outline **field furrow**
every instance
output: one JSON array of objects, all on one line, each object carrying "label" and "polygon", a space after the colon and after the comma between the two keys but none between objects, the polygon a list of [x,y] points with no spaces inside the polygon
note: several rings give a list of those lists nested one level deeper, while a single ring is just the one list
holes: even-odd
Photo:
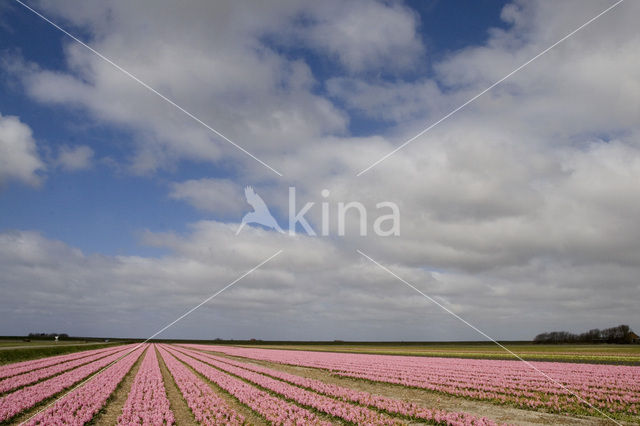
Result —
[{"label": "field furrow", "polygon": [[23,386],[37,382],[41,380],[72,369],[110,355],[110,354],[122,351],[122,348],[110,348],[109,350],[101,351],[99,353],[77,359],[56,364],[45,368],[41,368],[18,375],[12,376],[0,381],[0,394],[4,393]]},{"label": "field furrow", "polygon": [[315,392],[345,401],[363,405],[397,415],[417,419],[440,423],[452,424],[457,423],[471,425],[495,425],[496,423],[489,419],[475,417],[465,413],[457,413],[434,409],[427,409],[416,404],[372,394],[367,392],[354,390],[346,387],[328,384],[318,380],[303,377],[269,368],[203,353],[205,359],[226,364],[269,376],[276,379],[311,390]]},{"label": "field furrow", "polygon": [[124,349],[122,351],[115,353],[72,370],[33,385],[21,388],[0,398],[0,422],[4,421],[25,410],[47,399],[72,386],[115,361],[122,356]]},{"label": "field furrow", "polygon": [[174,417],[169,405],[155,349],[155,345],[151,345],[148,349],[141,366],[135,378],[124,406],[122,414],[118,419],[118,425],[142,424],[145,425],[173,425],[175,422]]},{"label": "field furrow", "polygon": [[371,424],[390,425],[399,424],[400,422],[375,411],[359,405],[351,404],[321,395],[257,373],[212,359],[201,353],[194,351],[185,351],[186,354],[226,372],[246,380],[281,396],[330,415],[357,424]]},{"label": "field furrow", "polygon": [[63,355],[53,356],[39,359],[8,364],[6,365],[0,366],[0,379],[10,377],[61,363],[86,357],[101,353],[108,352],[117,348],[110,347],[99,349],[79,352]]},{"label": "field furrow", "polygon": [[179,361],[165,350],[160,348],[161,355],[168,369],[175,381],[181,393],[198,422],[204,425],[219,425],[223,424],[234,425],[242,425],[244,422],[244,418],[227,405],[225,401],[221,398],[205,383]]},{"label": "field furrow", "polygon": [[624,418],[640,414],[640,367],[626,366],[538,362],[528,364],[518,361],[507,361],[393,356],[262,349],[200,345],[183,345],[189,348],[216,351],[230,355],[265,361],[290,365],[325,369],[339,376],[393,384],[423,389],[461,397],[512,405],[523,408],[562,413],[601,415],[600,411]]},{"label": "field furrow", "polygon": [[241,402],[251,408],[270,422],[277,425],[304,424],[318,425],[331,423],[323,421],[310,411],[282,399],[278,398],[243,381],[226,374],[215,368],[171,348],[163,346],[167,351],[229,393]]},{"label": "field furrow", "polygon": [[129,353],[108,368],[91,378],[88,382],[69,393],[35,416],[26,423],[27,426],[59,424],[78,425],[83,425],[91,420],[96,413],[103,407],[108,398],[146,348],[140,347]]},{"label": "field furrow", "polygon": [[55,425],[113,424],[124,425],[239,425],[254,424],[299,425],[359,424],[378,425],[422,424],[492,426],[506,422],[603,425],[612,422],[640,424],[640,367],[567,363],[536,362],[531,364],[509,361],[338,353],[215,345],[146,343],[107,348],[3,366],[4,378],[0,378],[0,424]]}]

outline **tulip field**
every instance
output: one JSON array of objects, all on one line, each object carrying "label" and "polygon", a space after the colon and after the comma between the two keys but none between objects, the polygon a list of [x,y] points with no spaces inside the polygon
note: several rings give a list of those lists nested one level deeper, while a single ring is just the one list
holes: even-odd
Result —
[{"label": "tulip field", "polygon": [[[598,424],[640,424],[640,367],[618,365],[516,361],[383,355],[268,349],[234,346],[183,344],[154,344],[144,343],[90,350],[0,366],[0,424],[51,425],[113,424],[124,425],[171,425],[178,424],[229,425],[262,424],[291,425],[365,424],[370,425],[431,424],[448,425],[488,425],[520,423],[514,413],[533,413],[540,416],[539,423],[549,424],[576,421]],[[448,408],[439,407],[435,400],[449,401]]]}]

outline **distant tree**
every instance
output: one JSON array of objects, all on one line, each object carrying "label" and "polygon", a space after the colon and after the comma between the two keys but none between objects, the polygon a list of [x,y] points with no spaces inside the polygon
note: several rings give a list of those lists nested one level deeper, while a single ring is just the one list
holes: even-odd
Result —
[{"label": "distant tree", "polygon": [[544,343],[548,343],[549,339],[549,333],[541,333],[537,335],[536,335],[533,340],[534,343],[540,343],[540,344]]},{"label": "distant tree", "polygon": [[601,335],[601,331],[598,329],[592,329],[587,332],[581,334],[580,337],[581,335],[580,341],[584,343],[590,343],[594,342],[599,341],[602,339]]},{"label": "distant tree", "polygon": [[629,325],[619,325],[619,326],[608,328],[603,330],[593,329],[578,335],[565,331],[554,331],[541,333],[534,337],[533,342],[541,344],[577,343],[598,343],[602,342],[611,343],[631,343],[631,331]]},{"label": "distant tree", "polygon": [[54,336],[58,336],[60,340],[64,340],[69,338],[69,335],[66,333],[54,333],[34,332],[30,332],[27,337],[31,338],[40,339],[52,339],[56,337]]}]

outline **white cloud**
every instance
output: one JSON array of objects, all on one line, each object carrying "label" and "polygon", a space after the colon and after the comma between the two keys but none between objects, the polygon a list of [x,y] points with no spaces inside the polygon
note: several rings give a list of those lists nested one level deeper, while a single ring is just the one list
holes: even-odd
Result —
[{"label": "white cloud", "polygon": [[381,70],[390,71],[401,71],[413,68],[424,59],[424,48],[417,34],[418,19],[413,11],[398,2],[386,2],[359,0],[335,4],[322,2],[315,6],[310,18],[311,23],[305,22],[299,32],[301,38],[324,53],[336,57],[349,72],[367,72],[375,74]]},{"label": "white cloud", "polygon": [[200,179],[171,184],[170,198],[184,200],[201,210],[225,216],[231,216],[240,217],[241,213],[247,210],[248,207],[243,197],[242,187],[228,179]]},{"label": "white cloud", "polygon": [[[634,319],[640,260],[640,231],[637,226],[640,143],[640,64],[637,53],[637,3],[626,2],[358,179],[354,174],[611,4],[610,1],[518,2],[503,9],[508,29],[493,29],[486,43],[454,52],[435,64],[431,78],[387,81],[359,73],[373,67],[382,69],[396,55],[402,67],[410,67],[408,52],[416,53],[414,16],[397,3],[374,4],[360,16],[392,15],[391,23],[414,22],[384,44],[379,32],[354,31],[354,39],[339,39],[345,28],[359,28],[359,18],[348,8],[362,3],[348,3],[334,22],[321,6],[300,7],[295,4],[227,8],[213,3],[146,9],[131,3],[103,3],[91,9],[74,3],[44,3],[47,11],[85,29],[96,47],[281,170],[287,178],[277,181],[262,166],[241,155],[77,46],[66,46],[69,73],[30,68],[23,80],[30,94],[40,101],[87,108],[98,121],[133,130],[136,135],[130,153],[137,172],[176,166],[180,160],[207,161],[233,170],[233,179],[195,179],[171,185],[170,196],[212,213],[231,217],[243,210],[242,185],[254,184],[276,214],[286,214],[287,185],[296,184],[300,201],[320,201],[320,189],[331,189],[330,202],[357,200],[370,206],[381,200],[395,200],[401,207],[401,238],[358,238],[355,232],[342,239],[294,239],[251,228],[235,237],[233,224],[197,222],[188,235],[147,233],[144,242],[170,250],[166,258],[89,257],[39,236],[24,236],[31,246],[16,254],[19,244],[5,243],[6,287],[56,299],[61,285],[82,276],[81,295],[92,306],[91,292],[97,288],[115,296],[115,315],[102,308],[103,325],[132,319],[142,335],[206,295],[283,247],[284,255],[252,281],[225,296],[190,333],[199,337],[330,338],[478,338],[405,287],[354,254],[360,248],[435,296],[441,297],[488,333],[504,338],[527,338],[544,329],[602,327]],[[348,74],[325,82],[332,97],[340,99],[348,110],[396,125],[384,134],[353,138],[346,133],[348,115],[315,91],[318,83],[303,60],[288,58],[262,42],[262,34],[296,35],[309,48],[331,53],[342,62]],[[313,15],[308,34],[294,22],[305,13]],[[320,221],[318,204],[309,216],[315,226]],[[46,306],[46,302],[16,303],[6,306]],[[134,309],[144,299],[148,310]],[[336,324],[349,318],[354,326]],[[22,300],[30,293],[15,293]],[[436,280],[428,271],[439,271]]]},{"label": "white cloud", "polygon": [[32,132],[29,126],[20,121],[19,117],[11,116],[2,116],[0,113],[0,185],[8,180],[17,180],[32,186],[38,186],[41,182],[41,178],[37,173],[44,170],[45,166],[38,154],[37,147],[32,135]]},{"label": "white cloud", "polygon": [[[80,7],[72,2],[40,2],[47,14],[89,32],[92,46],[260,158],[270,158],[275,150],[296,149],[302,141],[331,134],[342,135],[346,132],[348,117],[330,102],[313,92],[317,82],[304,61],[290,58],[262,41],[270,37],[282,45],[297,47],[301,39],[312,49],[333,56],[351,72],[406,70],[422,59],[423,47],[416,33],[418,21],[413,12],[396,2],[385,3],[355,0],[348,2],[334,1],[321,4],[281,1],[262,6],[203,2],[177,11],[174,4],[156,2],[152,12],[148,7],[116,2]],[[32,64],[7,64],[14,72],[18,69],[29,94],[40,101],[86,108],[96,119],[120,125],[136,132],[134,155],[130,160],[134,170],[142,173],[173,166],[182,159],[218,163],[223,159],[247,160],[243,154],[80,46],[71,42],[65,48],[69,73],[43,70]],[[144,29],[132,16],[145,15]],[[189,36],[179,28],[188,22]],[[277,154],[270,163],[280,162]]]},{"label": "white cloud", "polygon": [[91,166],[94,153],[92,149],[86,145],[70,146],[64,145],[60,147],[59,146],[58,155],[55,161],[56,165],[66,171],[75,171],[84,170],[90,168]]},{"label": "white cloud", "polygon": [[337,77],[329,79],[326,83],[327,90],[331,96],[337,98],[351,110],[372,118],[394,123],[403,123],[425,117],[425,113],[432,114],[440,112],[446,105],[442,105],[445,99],[435,81],[431,80],[415,83],[408,83],[370,82],[356,78]]},{"label": "white cloud", "polygon": [[[95,48],[260,158],[269,157],[274,149],[292,149],[308,137],[345,132],[347,118],[327,100],[312,93],[312,86],[316,83],[307,65],[301,61],[291,60],[261,43],[260,38],[287,24],[301,9],[293,3],[270,4],[257,11],[256,6],[232,7],[206,2],[176,11],[175,3],[155,4],[152,12],[148,7],[112,3],[93,8],[78,8],[74,3],[42,2],[47,13],[88,30]],[[141,173],[174,166],[181,160],[203,161],[233,165],[246,156],[79,45],[71,43],[65,49],[69,73],[53,72],[25,64],[9,64],[10,68],[22,70],[21,77],[29,94],[40,101],[84,108],[98,120],[120,125],[135,132],[136,136],[130,160],[134,170]],[[147,24],[144,29],[131,16],[145,15]],[[189,27],[189,37],[179,26],[187,22]],[[103,28],[104,20],[110,20],[114,25]]]},{"label": "white cloud", "polygon": [[[187,235],[148,233],[145,237],[146,244],[169,249],[171,254],[159,258],[90,255],[33,232],[11,232],[0,234],[0,265],[5,272],[0,280],[5,302],[1,308],[3,317],[15,319],[22,331],[48,329],[65,330],[74,334],[131,335],[150,335],[280,249],[285,251],[269,263],[244,279],[163,335],[176,337],[295,338],[342,339],[390,338],[395,339],[479,338],[474,332],[347,247],[339,248],[328,240],[304,237],[294,238],[253,228],[235,237],[235,226],[212,221],[203,221],[193,225]],[[433,297],[448,301],[453,309],[491,334],[507,338],[530,338],[541,329],[552,327],[559,321],[569,328],[609,325],[621,319],[632,319],[639,270],[637,264],[622,267],[601,263],[571,265],[559,260],[505,268],[473,274],[451,272],[439,273],[437,278],[423,268],[385,262],[397,273]],[[589,311],[589,319],[581,315],[585,309]]]}]

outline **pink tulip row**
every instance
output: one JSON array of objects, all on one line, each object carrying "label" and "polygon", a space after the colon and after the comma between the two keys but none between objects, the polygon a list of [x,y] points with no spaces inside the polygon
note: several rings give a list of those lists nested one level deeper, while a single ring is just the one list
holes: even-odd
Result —
[{"label": "pink tulip row", "polygon": [[121,415],[118,420],[118,425],[129,425],[133,424],[152,425],[173,425],[175,421],[166,393],[161,372],[158,362],[155,345],[151,345],[147,350],[146,354],[138,372],[137,373],[125,404]]},{"label": "pink tulip row", "polygon": [[328,396],[346,401],[364,405],[398,415],[451,425],[497,425],[494,421],[484,418],[478,418],[466,413],[458,413],[429,409],[416,404],[377,395],[312,379],[291,374],[261,366],[240,362],[227,358],[204,354],[207,359],[224,363],[269,376]]},{"label": "pink tulip row", "polygon": [[94,416],[105,404],[107,400],[146,348],[139,347],[126,355],[116,363],[92,377],[86,384],[72,391],[57,401],[52,406],[36,415],[27,422],[27,426],[44,425],[71,425],[80,426],[90,421]]},{"label": "pink tulip row", "polygon": [[123,348],[110,348],[109,350],[103,351],[93,355],[87,356],[81,358],[60,363],[47,367],[38,369],[4,379],[0,381],[0,394],[29,384],[37,382],[43,379],[77,367],[107,356],[113,353],[120,352]]},{"label": "pink tulip row", "polygon": [[257,373],[225,363],[217,361],[197,351],[182,350],[190,356],[255,384],[270,391],[303,405],[308,406],[335,417],[341,418],[351,423],[362,424],[392,425],[401,423],[399,421],[362,406],[352,404],[315,393]]},{"label": "pink tulip row", "polygon": [[244,417],[232,409],[222,398],[215,394],[210,385],[206,383],[192,372],[179,361],[165,350],[160,348],[161,355],[168,369],[175,381],[190,409],[199,423],[205,425],[241,425],[245,423]]},{"label": "pink tulip row", "polygon": [[6,420],[44,400],[70,387],[115,361],[125,353],[123,349],[121,351],[56,376],[33,385],[21,388],[0,398],[0,422]]},{"label": "pink tulip row", "polygon": [[636,414],[640,413],[640,368],[625,366],[540,362],[531,362],[537,369],[543,371],[545,376],[521,361],[509,361],[353,354],[303,351],[274,350],[202,345],[184,345],[191,348],[217,351],[232,355],[279,363],[326,369],[337,375],[420,388],[453,395],[515,405],[525,408],[564,412],[597,412],[574,396],[574,392],[597,408],[611,413]]},{"label": "pink tulip row", "polygon": [[93,350],[77,352],[69,354],[55,356],[5,365],[0,367],[0,379],[25,373],[34,370],[77,359],[108,351],[114,350],[114,348],[112,347]]},{"label": "pink tulip row", "polygon": [[239,379],[230,376],[202,362],[190,357],[167,346],[162,346],[169,352],[181,361],[188,365],[227,392],[262,416],[268,421],[276,425],[330,425],[330,423],[321,421],[317,416],[308,410],[271,395]]}]

